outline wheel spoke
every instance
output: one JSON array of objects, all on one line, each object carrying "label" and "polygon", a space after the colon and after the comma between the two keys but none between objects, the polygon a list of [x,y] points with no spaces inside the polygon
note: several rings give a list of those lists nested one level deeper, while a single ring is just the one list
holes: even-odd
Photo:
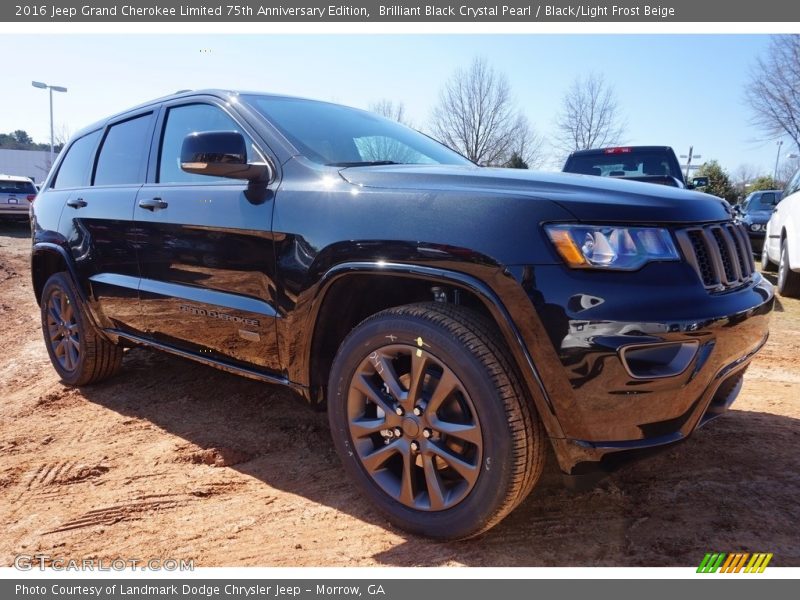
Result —
[{"label": "wheel spoke", "polygon": [[78,360],[78,353],[76,349],[70,342],[69,338],[66,338],[65,341],[66,349],[65,347],[66,353],[69,357],[70,366],[67,368],[71,370],[77,366]]},{"label": "wheel spoke", "polygon": [[477,445],[481,445],[481,433],[478,427],[474,424],[460,424],[443,421],[435,417],[431,419],[431,427],[440,432],[445,434],[471,443]]},{"label": "wheel spoke", "polygon": [[400,481],[399,500],[408,506],[413,506],[414,502],[413,475],[412,471],[415,465],[414,458],[409,450],[402,453],[403,461],[403,469]]},{"label": "wheel spoke", "polygon": [[383,397],[378,390],[375,389],[372,384],[364,375],[359,373],[355,377],[353,381],[353,385],[357,390],[365,395],[369,401],[378,406],[387,415],[395,415],[394,407],[390,406]]},{"label": "wheel spoke", "polygon": [[430,502],[430,506],[431,510],[441,510],[445,505],[441,482],[433,462],[433,458],[429,455],[423,455],[423,463],[428,494]]},{"label": "wheel spoke", "polygon": [[53,298],[49,304],[48,313],[50,317],[55,323],[59,323],[61,321],[61,317],[58,306]]},{"label": "wheel spoke", "polygon": [[63,358],[65,351],[66,346],[64,341],[62,338],[56,345],[54,349],[54,354],[55,352],[56,357]]},{"label": "wheel spoke", "polygon": [[445,369],[434,390],[430,400],[427,405],[426,409],[426,413],[430,415],[435,414],[443,402],[459,385],[458,381],[453,373],[449,369]]},{"label": "wheel spoke", "polygon": [[60,302],[59,313],[62,320],[66,320],[66,315],[68,308],[67,298],[65,294],[61,293],[60,296]]},{"label": "wheel spoke", "polygon": [[350,421],[350,430],[354,438],[363,438],[371,435],[389,427],[385,419],[367,419],[362,418]]},{"label": "wheel spoke", "polygon": [[440,457],[463,478],[467,481],[471,483],[477,478],[478,472],[477,466],[471,464],[454,454],[448,449],[433,442],[429,447],[432,453]]},{"label": "wheel spoke", "polygon": [[366,456],[362,456],[361,459],[363,465],[369,472],[373,473],[381,468],[386,462],[390,458],[400,451],[398,440],[388,445],[378,448]]},{"label": "wheel spoke", "polygon": [[411,353],[411,366],[410,381],[408,393],[408,403],[411,410],[419,401],[422,394],[422,386],[424,382],[425,375],[428,362],[426,354],[420,351],[416,351]]},{"label": "wheel spoke", "polygon": [[64,315],[64,320],[68,323],[72,323],[75,321],[74,316],[74,308],[72,304],[67,299],[67,309]]},{"label": "wheel spoke", "polygon": [[379,353],[377,365],[375,363],[375,370],[387,386],[389,393],[399,402],[405,401],[407,397],[407,393],[403,388],[396,373],[391,360],[385,356]]},{"label": "wheel spoke", "polygon": [[71,335],[66,338],[70,341],[69,342],[74,348],[78,353],[80,349],[80,347],[79,341],[76,336]]}]

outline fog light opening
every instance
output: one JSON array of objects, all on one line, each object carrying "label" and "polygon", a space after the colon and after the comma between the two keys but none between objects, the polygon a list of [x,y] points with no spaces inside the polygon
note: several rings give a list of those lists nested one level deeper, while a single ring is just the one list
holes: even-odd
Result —
[{"label": "fog light opening", "polygon": [[619,350],[620,357],[624,367],[631,376],[636,379],[653,379],[677,376],[684,372],[689,366],[698,352],[699,342],[695,340],[684,342],[674,342],[625,346]]}]

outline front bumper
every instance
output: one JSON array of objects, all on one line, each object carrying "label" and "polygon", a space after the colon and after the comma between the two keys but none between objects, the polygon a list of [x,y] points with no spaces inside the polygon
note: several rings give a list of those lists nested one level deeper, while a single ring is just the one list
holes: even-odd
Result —
[{"label": "front bumper", "polygon": [[748,235],[754,254],[760,254],[763,248],[765,240],[766,234],[764,231],[758,232],[753,232],[748,230]]},{"label": "front bumper", "polygon": [[[636,273],[572,271],[560,266],[535,267],[535,285],[522,282],[551,342],[554,358],[542,349],[533,353],[560,430],[552,439],[562,470],[574,474],[611,464],[621,456],[674,443],[688,437],[696,428],[725,411],[736,398],[744,369],[767,340],[769,315],[774,302],[772,286],[757,273],[747,285],[725,293],[711,294],[700,286],[696,273],[684,263],[652,263]],[[626,348],[660,347],[666,344],[682,344],[694,351],[683,369],[665,375],[643,378],[634,376],[624,358]]]}]

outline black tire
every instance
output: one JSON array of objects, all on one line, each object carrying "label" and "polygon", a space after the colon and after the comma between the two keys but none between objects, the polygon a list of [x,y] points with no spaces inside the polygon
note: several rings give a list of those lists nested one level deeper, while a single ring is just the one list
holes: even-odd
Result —
[{"label": "black tire", "polygon": [[[378,313],[358,325],[342,343],[332,366],[328,391],[328,412],[334,444],[348,474],[391,523],[409,532],[439,539],[463,539],[479,535],[499,522],[526,498],[541,475],[546,455],[544,431],[531,400],[527,397],[497,331],[482,317],[471,311],[439,302],[402,306]],[[420,399],[416,410],[397,418],[388,411],[395,396],[378,384],[365,395],[363,378],[387,379],[378,373],[379,355],[390,360],[392,376],[402,387],[394,389]],[[462,442],[445,412],[455,410],[462,429],[470,429],[476,442]],[[373,457],[383,445],[401,447],[405,448],[376,466]],[[419,394],[413,394],[415,356],[423,365]],[[457,453],[463,464],[441,458],[443,446]],[[398,437],[391,437],[390,419],[402,419]],[[385,426],[385,430],[362,436],[360,426],[366,423],[373,429]],[[393,468],[398,471],[396,488],[389,487]],[[379,403],[387,409],[367,414],[370,406]],[[459,480],[464,463],[470,463],[468,475]],[[377,401],[371,399],[376,392],[381,396]],[[404,495],[403,482],[410,482]],[[399,490],[393,496],[386,488]]]},{"label": "black tire", "polygon": [[777,267],[769,258],[767,252],[767,241],[765,240],[761,255],[761,268],[762,272],[777,272]]},{"label": "black tire", "polygon": [[43,335],[51,362],[64,384],[72,386],[81,386],[98,382],[108,378],[117,373],[121,367],[123,352],[122,348],[114,345],[98,334],[87,316],[83,305],[71,279],[67,273],[59,272],[50,277],[43,288],[41,300],[41,318]]},{"label": "black tire", "polygon": [[789,260],[788,247],[786,239],[781,242],[781,249],[780,262],[778,268],[778,278],[777,287],[780,294],[787,297],[800,297],[800,274],[792,270]]}]

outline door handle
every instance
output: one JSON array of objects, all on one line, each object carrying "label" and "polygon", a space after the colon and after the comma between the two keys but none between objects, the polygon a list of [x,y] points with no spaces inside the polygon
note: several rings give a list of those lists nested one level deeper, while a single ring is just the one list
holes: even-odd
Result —
[{"label": "door handle", "polygon": [[164,209],[168,207],[168,203],[160,198],[156,197],[151,199],[146,199],[139,201],[138,205],[142,208],[153,211]]},{"label": "door handle", "polygon": [[67,206],[77,209],[82,208],[87,206],[87,202],[81,198],[77,198],[75,199],[71,199],[66,202]]}]

